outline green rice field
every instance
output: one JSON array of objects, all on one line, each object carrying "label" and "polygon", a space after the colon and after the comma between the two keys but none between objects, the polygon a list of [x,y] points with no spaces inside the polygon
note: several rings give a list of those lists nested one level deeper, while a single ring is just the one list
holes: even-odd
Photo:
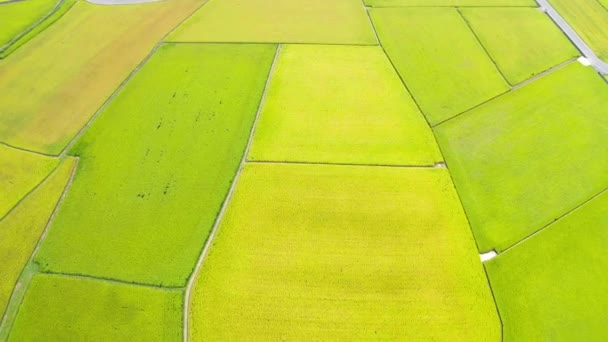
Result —
[{"label": "green rice field", "polygon": [[491,342],[608,340],[608,256],[608,70],[594,55],[608,61],[608,0],[458,0],[0,0],[0,342],[9,341],[176,341],[468,341]]}]

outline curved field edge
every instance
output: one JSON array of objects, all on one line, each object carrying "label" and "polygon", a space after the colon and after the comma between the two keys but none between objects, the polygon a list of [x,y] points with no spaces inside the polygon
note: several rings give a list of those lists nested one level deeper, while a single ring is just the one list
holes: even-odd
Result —
[{"label": "curved field edge", "polygon": [[8,261],[0,264],[0,272],[2,276],[0,280],[0,311],[3,315],[0,327],[0,340],[4,341],[22,298],[32,276],[36,270],[30,262],[31,258],[40,242],[44,237],[45,231],[62,196],[65,192],[75,171],[77,163],[77,158],[68,158],[61,163],[51,174],[48,178],[21,202],[4,220],[0,221],[0,259]]},{"label": "curved field edge", "polygon": [[33,38],[38,34],[57,21],[66,13],[67,13],[78,0],[60,0],[56,6],[48,13],[34,24],[9,41],[9,42],[0,48],[0,59],[3,59],[7,57],[14,51]]}]

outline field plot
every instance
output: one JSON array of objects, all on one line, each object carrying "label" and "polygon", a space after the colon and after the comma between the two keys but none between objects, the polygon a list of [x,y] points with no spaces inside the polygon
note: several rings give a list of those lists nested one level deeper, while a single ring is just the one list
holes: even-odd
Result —
[{"label": "field plot", "polygon": [[53,173],[50,177],[46,180],[8,215],[0,221],[0,268],[0,318],[4,312],[14,286],[20,274],[30,257],[42,233],[55,206],[67,183],[76,160],[71,158],[62,163]]},{"label": "field plot", "polygon": [[538,341],[542,340],[563,341],[600,341],[608,339],[605,320],[608,315],[608,298],[605,293],[608,286],[608,257],[605,251],[608,240],[608,191],[604,193],[555,223],[533,237],[487,263],[487,268],[504,324],[505,341]]},{"label": "field plot", "polygon": [[200,5],[199,0],[173,0],[154,3],[124,6],[99,6],[80,1],[60,20],[13,53],[0,64],[0,141],[31,150],[57,155],[76,134],[103,103],[164,35]]},{"label": "field plot", "polygon": [[382,44],[430,123],[434,125],[462,112],[508,90],[508,86],[467,25],[455,8],[391,8],[389,9],[371,9],[370,13]]},{"label": "field plot", "polygon": [[576,31],[594,51],[598,57],[608,63],[608,12],[598,0],[548,0],[558,12]]},{"label": "field plot", "polygon": [[442,159],[430,129],[380,47],[368,46],[319,46],[289,45],[282,48],[269,87],[249,156],[251,160],[407,165],[433,165]]},{"label": "field plot", "polygon": [[28,0],[4,4],[0,4],[0,52],[15,38],[49,14],[59,2],[58,0]]},{"label": "field plot", "polygon": [[0,200],[0,219],[2,219],[13,206],[48,175],[59,163],[58,159],[27,152],[16,149],[0,144],[0,187],[1,191]]},{"label": "field plot", "polygon": [[253,336],[261,340],[299,340],[303,339],[358,340],[499,340],[500,325],[487,283],[480,264],[469,228],[446,170],[436,169],[280,164],[246,164],[216,237],[195,284],[189,322],[191,340],[243,340]]},{"label": "field plot", "polygon": [[182,341],[182,290],[170,290],[120,284],[96,280],[39,274],[34,277],[27,292],[9,336],[9,341]]},{"label": "field plot", "polygon": [[168,41],[203,42],[265,42],[290,43],[358,44],[375,45],[377,41],[361,0],[334,0],[330,1],[318,0],[299,1],[287,0],[251,0],[247,1],[235,0],[212,0],[184,23],[169,37]]},{"label": "field plot", "polygon": [[548,16],[535,8],[462,8],[461,12],[490,55],[509,82],[514,85],[532,77],[537,74],[542,72],[579,55],[578,51]]},{"label": "field plot", "polygon": [[276,49],[274,45],[236,45],[164,44],[112,102],[70,152],[81,156],[78,173],[36,258],[43,270],[96,276],[155,285],[178,286],[184,285],[194,266],[241,159]]},{"label": "field plot", "polygon": [[502,250],[522,239],[588,199],[608,185],[608,117],[605,110],[608,99],[608,86],[591,68],[574,63],[435,128],[436,134],[469,218],[480,250],[484,251],[494,248]]},{"label": "field plot", "polygon": [[483,7],[507,7],[528,6],[532,7],[536,6],[536,2],[533,0],[364,0],[365,4],[372,7],[400,7],[414,6],[437,7],[450,7],[459,6],[472,7],[476,6]]}]

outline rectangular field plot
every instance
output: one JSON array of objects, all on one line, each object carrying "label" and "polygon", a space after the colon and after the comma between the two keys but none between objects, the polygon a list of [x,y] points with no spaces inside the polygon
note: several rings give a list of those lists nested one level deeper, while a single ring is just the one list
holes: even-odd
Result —
[{"label": "rectangular field plot", "polygon": [[603,61],[608,62],[608,13],[606,1],[603,2],[604,6],[597,0],[550,0],[549,2],[568,23],[594,51]]},{"label": "rectangular field plot", "polygon": [[423,117],[380,47],[366,46],[322,46],[288,45],[282,47],[269,86],[248,159],[253,160],[343,163],[352,164],[433,165],[442,159],[432,133]]},{"label": "rectangular field plot", "polygon": [[63,17],[0,63],[0,141],[31,150],[57,155],[77,133],[109,96],[152,49],[159,40],[181,20],[194,11],[199,4],[197,0],[176,0],[125,6],[102,6],[80,1]]},{"label": "rectangular field plot", "polygon": [[58,165],[59,159],[40,155],[16,149],[0,144],[0,220],[17,204],[17,202],[21,199],[47,176],[51,173],[54,168]]},{"label": "rectangular field plot", "polygon": [[526,6],[533,7],[538,6],[534,0],[364,0],[365,4],[372,7],[406,7],[410,6],[417,7],[451,7],[458,6],[473,7],[477,6],[482,7],[509,7]]},{"label": "rectangular field plot", "polygon": [[184,286],[194,266],[241,159],[276,49],[274,45],[236,45],[171,44],[163,45],[104,111],[70,152],[81,156],[78,173],[36,258],[43,270],[74,274],[83,274],[155,285]]},{"label": "rectangular field plot", "polygon": [[318,0],[299,1],[287,0],[223,0],[209,2],[177,29],[167,40],[172,41],[197,42],[239,42],[304,43],[376,45],[377,41],[361,0],[334,0],[330,1]]},{"label": "rectangular field plot", "polygon": [[437,127],[435,132],[455,182],[481,251],[493,249],[504,250],[583,202],[608,185],[608,116],[605,109],[608,102],[608,86],[591,68],[573,63],[510,93]]},{"label": "rectangular field plot", "polygon": [[26,198],[7,216],[0,220],[0,318],[5,310],[10,297],[17,280],[33,251],[68,181],[75,164],[75,159],[71,158],[62,163],[41,185]]},{"label": "rectangular field plot", "polygon": [[488,341],[500,339],[500,324],[472,237],[446,169],[436,169],[252,163],[245,166],[209,253],[196,280],[190,311],[190,340],[245,340],[252,336],[262,340],[471,340]]},{"label": "rectangular field plot", "polygon": [[565,35],[551,20],[547,15],[535,8],[462,8],[461,12],[508,81],[512,84],[516,84],[530,78],[539,73],[579,55],[578,50],[573,46]]},{"label": "rectangular field plot", "polygon": [[386,9],[371,9],[370,13],[381,42],[398,71],[430,123],[435,125],[510,89],[505,81],[456,9],[448,8],[388,8]]},{"label": "rectangular field plot", "polygon": [[182,290],[170,290],[120,284],[97,280],[52,275],[38,274],[32,280],[9,335],[8,341],[182,341]]},{"label": "rectangular field plot", "polygon": [[14,2],[1,5],[0,10],[0,51],[15,38],[29,28],[33,26],[45,16],[50,13],[60,0],[29,0],[27,1]]},{"label": "rectangular field plot", "polygon": [[505,341],[538,341],[550,339],[554,341],[607,341],[606,319],[608,315],[608,298],[606,294],[608,287],[608,256],[605,251],[608,240],[608,191],[600,195],[531,238],[487,263],[487,269],[503,320]]}]

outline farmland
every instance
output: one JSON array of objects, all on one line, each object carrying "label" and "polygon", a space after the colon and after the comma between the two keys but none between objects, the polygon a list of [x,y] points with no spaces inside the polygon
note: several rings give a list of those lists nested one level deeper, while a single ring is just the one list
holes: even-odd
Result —
[{"label": "farmland", "polygon": [[608,259],[605,253],[605,245],[608,240],[608,217],[605,212],[608,207],[608,192],[604,192],[543,231],[487,264],[488,271],[505,324],[505,340],[539,340],[549,336],[554,336],[560,340],[602,340],[605,336],[605,319],[608,315],[608,299],[605,295],[608,279],[605,271],[608,266]]},{"label": "farmland", "polygon": [[[266,340],[279,336],[289,340],[304,336],[313,339],[361,340],[370,339],[428,339],[493,340],[499,336],[498,322],[489,290],[475,252],[474,242],[446,171],[439,169],[420,169],[315,165],[255,164],[246,165],[209,255],[195,285],[191,313],[191,340],[242,340],[251,335]],[[438,328],[447,324],[452,327],[449,331]]]},{"label": "farmland", "polygon": [[370,14],[384,48],[430,123],[434,125],[450,118],[508,90],[508,85],[475,37],[460,14],[453,8],[418,8],[414,9],[371,9]]},{"label": "farmland", "polygon": [[112,341],[120,340],[157,341],[179,341],[182,333],[181,324],[182,295],[180,290],[170,290],[154,289],[143,287],[52,275],[36,275],[32,281],[26,297],[20,309],[9,337],[9,341],[40,340],[51,340],[58,341],[74,339],[83,340],[101,339]]},{"label": "farmland", "polygon": [[0,0],[0,335],[0,341],[368,341],[608,341],[607,322],[608,168],[608,68],[595,55],[606,59],[608,0],[424,0]]},{"label": "farmland", "polygon": [[[575,47],[571,45],[567,38],[551,21],[546,15],[534,8],[462,8],[461,12],[492,58],[509,83],[513,85],[524,81],[546,70],[558,65],[580,55]],[[518,25],[511,25],[516,21]]]},{"label": "farmland", "polygon": [[550,0],[550,2],[563,18],[564,17],[577,32],[590,46],[598,56],[606,62],[608,62],[608,30],[605,28],[608,27],[608,12],[607,5],[605,0],[601,4],[599,0]]},{"label": "farmland", "polygon": [[202,42],[260,42],[344,44],[356,44],[373,45],[377,44],[372,28],[360,0],[334,0],[329,2],[322,0],[310,0],[306,2],[306,10],[302,11],[300,2],[287,0],[250,0],[245,2],[237,0],[226,0],[224,1],[211,1],[204,10],[198,12],[190,18],[169,37],[167,41]]},{"label": "farmland", "polygon": [[[227,191],[242,155],[275,51],[272,45],[169,45],[161,46],[157,53],[120,93],[69,153],[81,156],[80,165],[70,191],[50,228],[49,234],[35,260],[43,270],[73,274],[83,274],[132,282],[168,286],[180,286],[185,284]],[[177,211],[184,213],[175,217]],[[191,158],[198,155],[205,158]]]},{"label": "farmland", "polygon": [[[380,48],[360,46],[355,47],[286,45],[281,50],[262,111],[249,157],[249,160],[316,162],[367,164],[418,165],[432,165],[441,160],[435,141],[422,115],[394,72],[390,63]],[[379,92],[374,87],[378,84],[383,84],[383,91]]]},{"label": "farmland", "polygon": [[[608,88],[605,82],[592,71],[578,64],[571,64],[567,66],[476,109],[436,127],[435,131],[475,234],[480,250],[485,251],[492,249],[503,250],[555,220],[559,215],[580,204],[606,187],[608,183],[608,158],[604,158],[608,153],[608,117],[603,110],[608,100]],[[585,134],[571,134],[575,130]]]},{"label": "farmland", "polygon": [[0,260],[4,260],[0,265],[0,273],[3,279],[0,283],[0,312],[4,312],[13,288],[20,274],[30,257],[46,225],[57,202],[67,183],[75,164],[75,160],[71,159],[64,162],[38,187],[28,196],[6,217],[0,223]]},{"label": "farmland", "polygon": [[0,218],[4,217],[18,202],[22,198],[45,178],[57,165],[59,160],[55,158],[39,155],[16,149],[0,144],[0,186],[3,190],[3,195],[0,199]]}]

